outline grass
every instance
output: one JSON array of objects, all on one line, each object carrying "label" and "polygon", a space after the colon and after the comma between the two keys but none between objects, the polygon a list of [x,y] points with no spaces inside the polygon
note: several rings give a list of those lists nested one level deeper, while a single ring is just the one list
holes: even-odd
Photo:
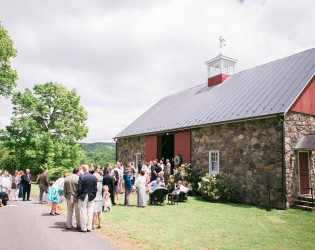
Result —
[{"label": "grass", "polygon": [[39,196],[39,184],[35,183],[32,183],[31,188],[31,196]]},{"label": "grass", "polygon": [[[233,249],[237,248],[274,249],[314,249],[315,217],[314,213],[291,209],[284,211],[272,210],[270,213],[259,207],[235,204],[208,203],[197,197],[189,197],[189,203],[179,203],[178,205],[150,206],[143,208],[136,207],[136,195],[132,194],[130,198],[130,207],[119,205],[112,208],[112,213],[103,212],[102,228],[94,231],[112,244],[120,248],[137,249],[156,249],[160,248],[169,249]],[[66,204],[62,202],[61,206],[66,213]],[[123,195],[120,195],[121,203],[123,203]]]},{"label": "grass", "polygon": [[120,206],[112,207],[113,213],[103,213],[103,228],[99,231],[108,240],[115,245],[122,248],[133,246],[136,248],[195,249],[205,248],[208,249],[254,248],[301,249],[314,249],[315,221],[315,214],[313,213],[296,210],[279,211],[275,210],[268,212],[259,207],[231,204],[210,203],[196,197],[189,197],[189,203],[179,203],[179,205],[151,206],[144,208],[136,208],[136,195],[132,195],[130,204],[135,206],[128,207]]}]

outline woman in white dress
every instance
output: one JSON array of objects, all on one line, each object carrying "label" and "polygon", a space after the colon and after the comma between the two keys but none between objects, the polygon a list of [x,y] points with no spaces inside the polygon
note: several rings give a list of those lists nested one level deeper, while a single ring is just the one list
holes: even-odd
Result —
[{"label": "woman in white dress", "polygon": [[136,185],[138,189],[137,200],[137,206],[140,207],[145,207],[147,206],[146,197],[146,182],[145,171],[143,170],[140,171],[140,177],[139,175],[136,181]]},{"label": "woman in white dress", "polygon": [[19,173],[16,169],[15,171],[15,175],[13,176],[12,177],[11,195],[11,200],[13,201],[15,201],[13,200],[18,201],[19,190],[20,188],[21,176],[20,178]]},{"label": "woman in white dress", "polygon": [[2,192],[5,192],[11,189],[10,188],[11,183],[8,171],[4,171],[4,174],[2,176]]},{"label": "woman in white dress", "polygon": [[61,214],[57,212],[57,204],[61,202],[60,195],[64,185],[64,179],[70,174],[64,174],[61,178],[57,179],[57,181],[51,186],[50,191],[46,199],[52,202],[52,206],[50,214],[50,215],[54,216],[59,215]]},{"label": "woman in white dress", "polygon": [[145,162],[142,167],[141,170],[142,170],[146,173],[145,174],[144,176],[146,177],[146,184],[150,183],[150,171],[148,165],[150,165],[146,162]]},{"label": "woman in white dress", "polygon": [[96,196],[94,200],[93,215],[92,229],[94,230],[96,226],[96,223],[98,217],[99,225],[98,223],[98,228],[101,228],[102,207],[103,202],[102,191],[103,186],[101,181],[100,183],[100,176],[97,172],[93,175],[96,177],[97,181],[97,191]]}]

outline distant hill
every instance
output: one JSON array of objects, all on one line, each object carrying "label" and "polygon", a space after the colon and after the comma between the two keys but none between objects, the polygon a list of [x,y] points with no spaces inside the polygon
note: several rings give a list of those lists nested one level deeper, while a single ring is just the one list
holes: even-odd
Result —
[{"label": "distant hill", "polygon": [[82,146],[83,157],[81,163],[82,164],[88,164],[93,163],[95,167],[96,166],[98,165],[105,166],[108,162],[112,164],[112,166],[115,162],[116,154],[116,146],[115,142],[99,142],[95,143],[80,143]]},{"label": "distant hill", "polygon": [[78,143],[82,145],[83,145],[82,148],[85,151],[92,151],[96,149],[105,148],[107,146],[111,147],[116,148],[116,143],[114,142],[98,142],[94,143]]}]

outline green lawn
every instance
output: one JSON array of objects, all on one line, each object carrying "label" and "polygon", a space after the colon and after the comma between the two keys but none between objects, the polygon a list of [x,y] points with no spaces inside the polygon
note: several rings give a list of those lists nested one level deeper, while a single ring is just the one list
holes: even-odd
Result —
[{"label": "green lawn", "polygon": [[[189,203],[180,203],[176,205],[152,206],[141,208],[136,208],[136,195],[132,193],[130,207],[119,205],[112,208],[112,213],[103,213],[102,229],[93,231],[115,245],[120,248],[137,249],[155,249],[159,248],[170,249],[232,249],[239,248],[262,249],[314,249],[315,237],[315,213],[291,209],[284,211],[273,210],[267,213],[263,208],[251,206],[232,204],[209,203],[197,197],[189,197]],[[66,204],[62,202],[61,206],[66,214]],[[120,203],[123,203],[124,197],[120,195]]]},{"label": "green lawn", "polygon": [[[267,212],[259,207],[243,205],[229,204],[210,203],[196,197],[189,197],[189,203],[179,203],[179,205],[151,206],[144,208],[117,206],[112,208],[112,213],[105,212],[103,215],[103,228],[99,231],[104,237],[117,246],[124,248],[132,244],[135,248],[198,249],[202,248],[211,249],[257,248],[274,249],[314,249],[315,237],[315,214],[313,213],[290,209],[286,211],[280,211],[274,210]],[[136,205],[136,195],[131,195],[131,205]]]},{"label": "green lawn", "polygon": [[31,188],[31,196],[39,196],[39,185],[36,183],[32,183]]}]

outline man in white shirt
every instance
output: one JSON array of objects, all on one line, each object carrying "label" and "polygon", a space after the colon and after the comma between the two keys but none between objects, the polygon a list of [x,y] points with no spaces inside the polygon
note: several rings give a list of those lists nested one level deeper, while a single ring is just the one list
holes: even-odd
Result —
[{"label": "man in white shirt", "polygon": [[160,160],[160,166],[162,169],[163,172],[164,170],[165,164],[164,166],[163,160]]}]

